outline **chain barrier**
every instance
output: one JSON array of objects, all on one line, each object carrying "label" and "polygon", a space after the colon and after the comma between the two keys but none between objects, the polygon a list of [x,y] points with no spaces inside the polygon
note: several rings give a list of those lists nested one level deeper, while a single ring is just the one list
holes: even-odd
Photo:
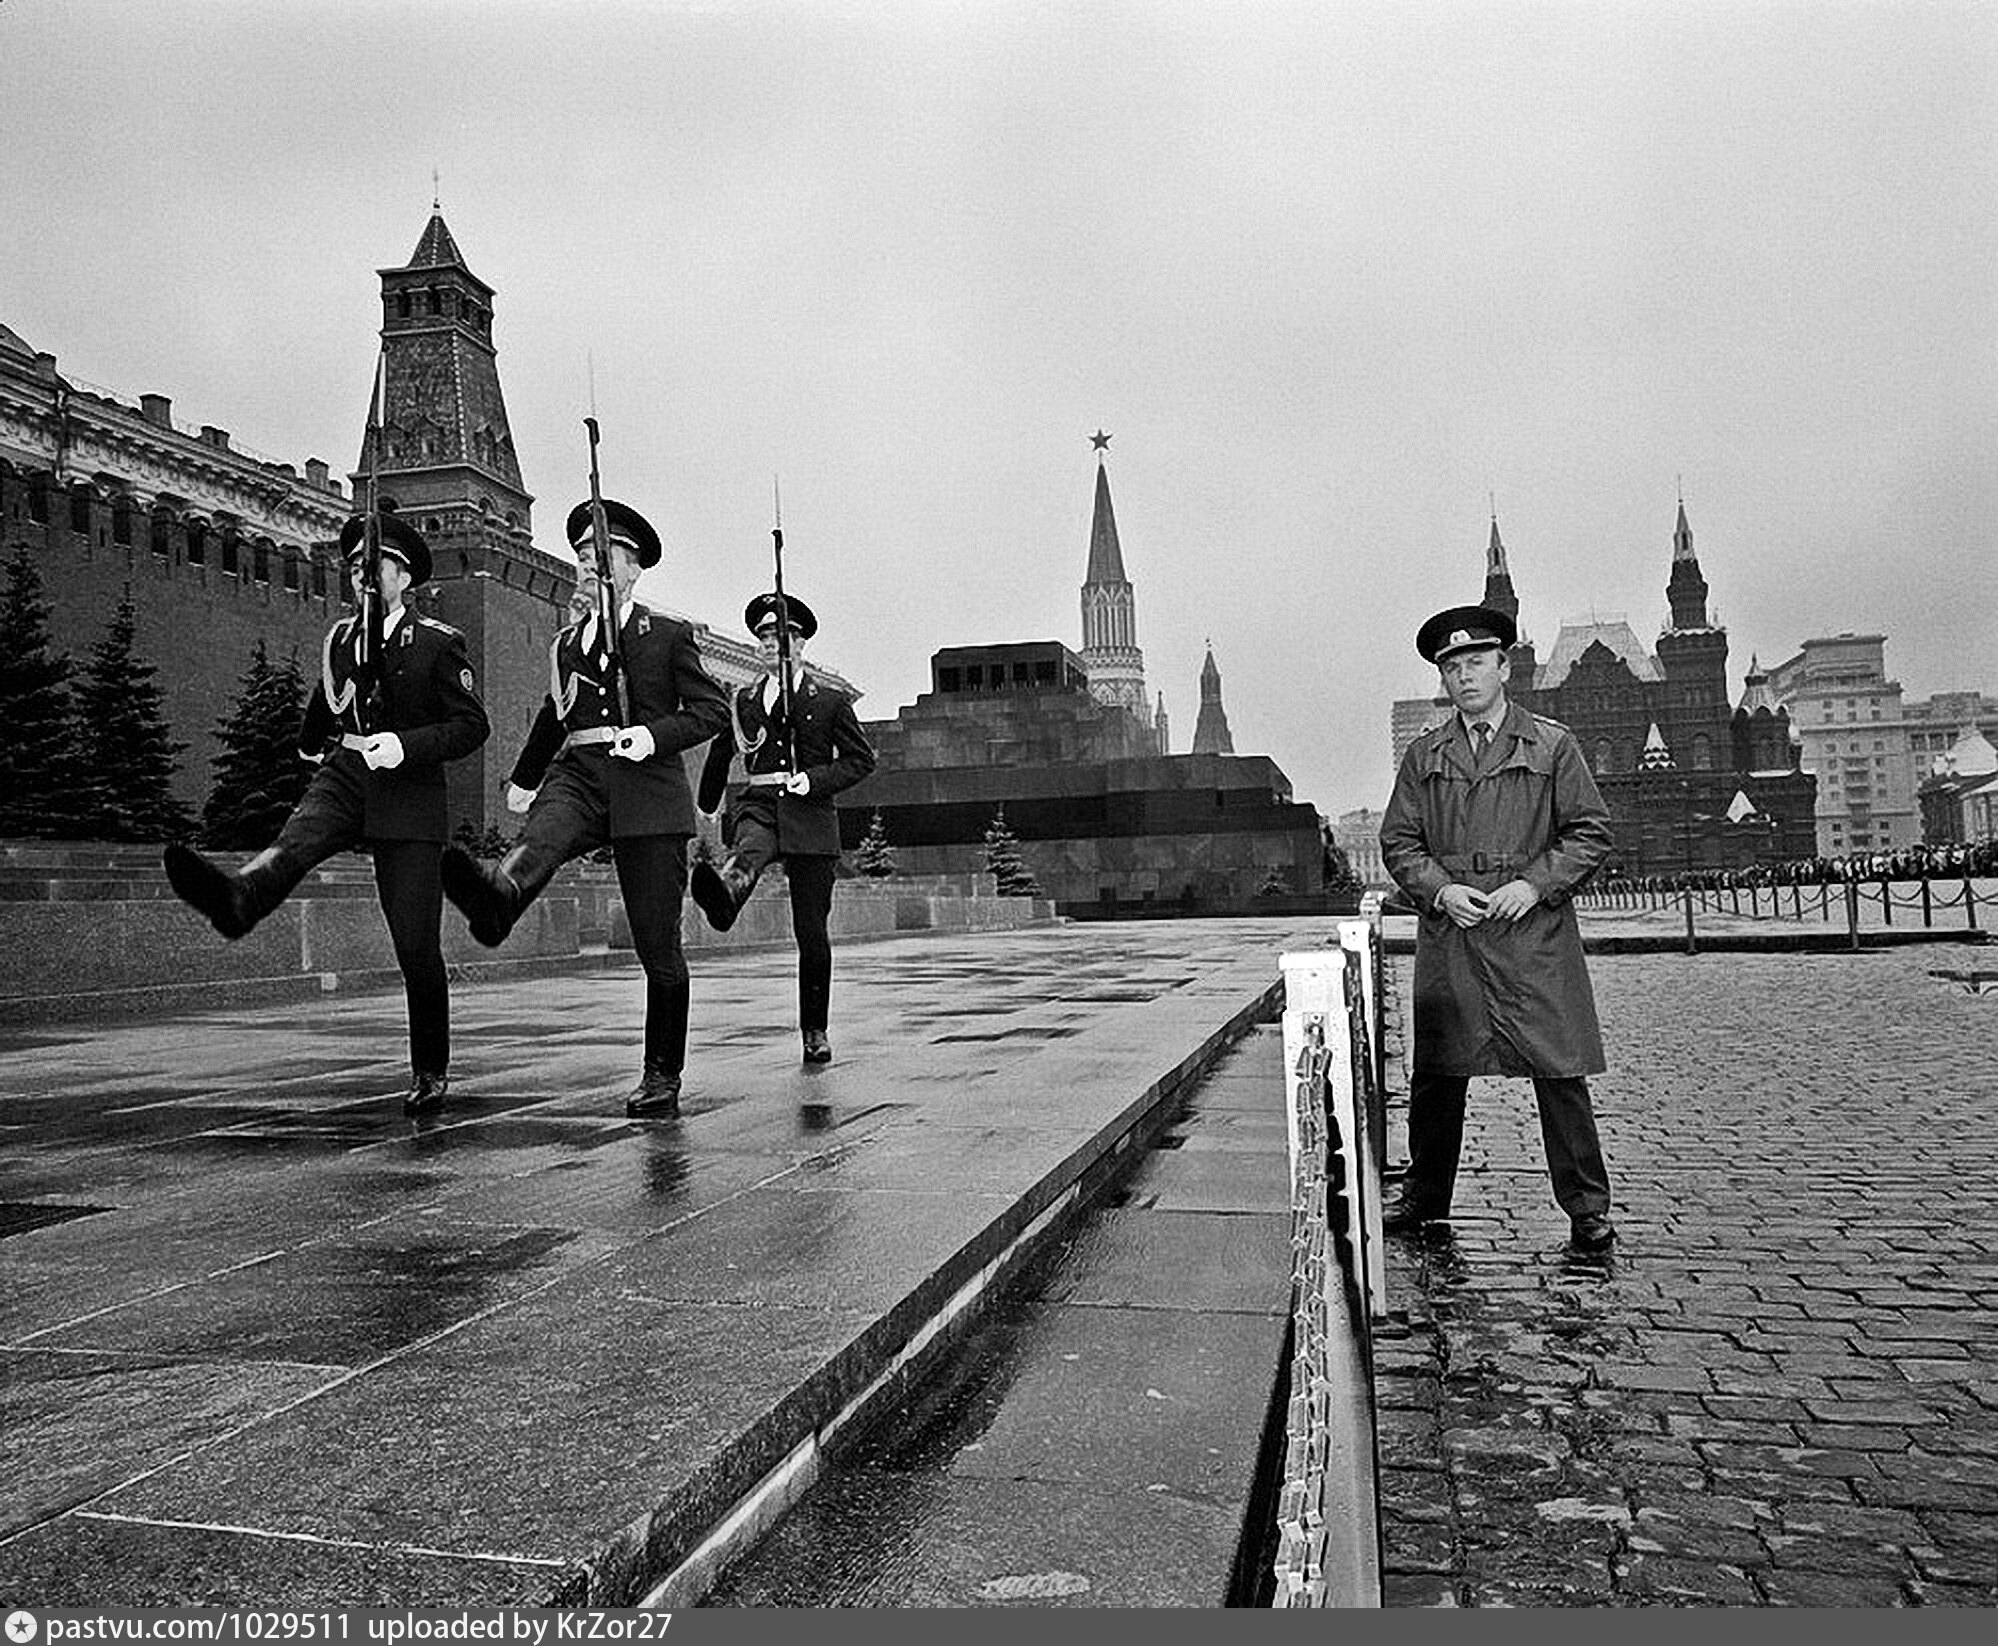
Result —
[{"label": "chain barrier", "polygon": [[1385,1127],[1378,921],[1341,921],[1339,949],[1284,955],[1287,1119],[1291,1145],[1293,1319],[1284,1473],[1278,1499],[1273,1606],[1279,1608],[1380,1605],[1380,1548],[1371,1320],[1384,1295],[1378,1216],[1378,1160]]}]

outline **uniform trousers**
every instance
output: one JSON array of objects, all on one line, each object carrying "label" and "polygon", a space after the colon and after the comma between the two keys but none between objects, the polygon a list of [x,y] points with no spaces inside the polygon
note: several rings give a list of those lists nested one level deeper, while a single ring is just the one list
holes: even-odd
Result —
[{"label": "uniform trousers", "polygon": [[266,901],[274,905],[309,871],[334,854],[366,844],[372,856],[377,891],[405,988],[411,1065],[414,1074],[447,1074],[450,1048],[449,990],[440,937],[442,894],[440,841],[405,839],[367,839],[364,833],[365,768],[358,758],[335,756],[316,772],[298,806],[286,820],[275,844],[284,881]]},{"label": "uniform trousers", "polygon": [[688,870],[688,832],[611,836],[608,801],[600,784],[565,764],[556,766],[544,782],[529,812],[516,850],[529,849],[547,866],[531,890],[538,891],[546,876],[572,858],[607,844],[611,849],[634,946],[647,978],[644,1055],[646,1068],[676,1074],[684,1069],[690,1009],[690,980],[680,933]]},{"label": "uniform trousers", "polygon": [[828,1027],[832,963],[829,920],[838,860],[836,855],[779,852],[775,831],[765,820],[752,814],[738,816],[734,825],[730,855],[752,888],[771,862],[782,859],[788,884],[793,930],[799,957],[798,976],[799,1027],[806,1031],[823,1031]]},{"label": "uniform trousers", "polygon": [[[1586,1077],[1533,1077],[1545,1154],[1555,1200],[1571,1218],[1609,1212],[1610,1190]],[[1416,1072],[1411,1079],[1409,1118],[1410,1164],[1404,1186],[1406,1197],[1430,1215],[1442,1217],[1450,1208],[1461,1148],[1469,1078]]]}]

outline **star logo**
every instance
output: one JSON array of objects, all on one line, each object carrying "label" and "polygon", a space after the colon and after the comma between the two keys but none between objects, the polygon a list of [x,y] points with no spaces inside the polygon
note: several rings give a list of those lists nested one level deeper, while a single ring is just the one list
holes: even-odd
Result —
[{"label": "star logo", "polygon": [[33,1614],[23,1610],[16,1610],[7,1615],[5,1626],[7,1640],[17,1646],[25,1646],[34,1640],[38,1632],[38,1622]]}]

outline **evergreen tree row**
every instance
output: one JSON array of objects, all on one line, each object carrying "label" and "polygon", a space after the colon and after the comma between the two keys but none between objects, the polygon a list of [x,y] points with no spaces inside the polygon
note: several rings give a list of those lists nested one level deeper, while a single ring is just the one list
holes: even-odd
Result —
[{"label": "evergreen tree row", "polygon": [[[187,746],[173,738],[164,718],[156,666],[138,655],[136,612],[129,585],[81,672],[52,643],[49,606],[38,566],[24,547],[9,562],[0,607],[0,738],[0,837],[157,843],[193,835],[196,822],[171,788]],[[216,848],[254,849],[269,843],[310,777],[293,746],[306,690],[295,656],[274,665],[260,640],[231,709],[215,729],[223,747],[200,822],[201,840]]]}]

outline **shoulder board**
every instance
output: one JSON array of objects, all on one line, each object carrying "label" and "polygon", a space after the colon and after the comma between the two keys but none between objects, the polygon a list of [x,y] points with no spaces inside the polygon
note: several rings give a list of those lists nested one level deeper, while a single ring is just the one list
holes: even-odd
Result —
[{"label": "shoulder board", "polygon": [[1529,711],[1529,715],[1537,727],[1556,734],[1568,733],[1570,729],[1566,724],[1545,716]]},{"label": "shoulder board", "polygon": [[427,616],[418,616],[415,620],[415,626],[450,638],[464,639],[462,631],[451,625]]}]

